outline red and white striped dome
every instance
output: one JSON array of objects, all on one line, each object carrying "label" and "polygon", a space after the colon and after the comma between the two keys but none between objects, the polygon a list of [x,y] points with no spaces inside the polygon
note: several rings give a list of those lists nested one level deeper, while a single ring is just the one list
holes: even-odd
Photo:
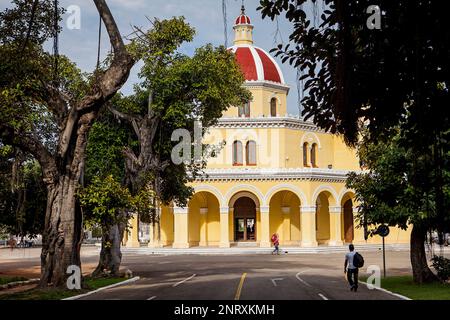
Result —
[{"label": "red and white striped dome", "polygon": [[268,81],[278,83],[285,84],[284,78],[281,70],[277,63],[267,52],[260,48],[250,45],[239,45],[228,48],[235,54],[238,64],[240,65],[241,69],[244,74],[247,81]]},{"label": "red and white striped dome", "polygon": [[250,25],[251,23],[250,19],[245,13],[245,8],[243,5],[241,9],[241,14],[237,17],[235,21],[235,25]]},{"label": "red and white striped dome", "polygon": [[235,25],[239,25],[246,24],[250,25],[251,23],[250,18],[248,16],[244,15],[240,15],[239,18],[238,16],[235,22]]}]

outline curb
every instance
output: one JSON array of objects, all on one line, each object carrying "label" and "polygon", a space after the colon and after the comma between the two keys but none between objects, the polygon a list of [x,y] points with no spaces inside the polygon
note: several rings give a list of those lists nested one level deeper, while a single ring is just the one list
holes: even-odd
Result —
[{"label": "curb", "polygon": [[137,276],[130,279],[120,282],[107,286],[99,288],[93,291],[88,292],[83,294],[78,295],[63,299],[61,300],[76,300],[80,298],[85,297],[104,290],[124,285],[138,281],[140,278],[141,277]]},{"label": "curb", "polygon": [[[407,297],[390,291],[380,287],[373,286],[374,289],[387,293],[391,295],[399,298],[403,300],[414,300],[412,299]],[[362,281],[357,281],[361,284],[365,284],[368,289],[368,287],[367,283]]]},{"label": "curb", "polygon": [[19,286],[31,284],[39,283],[40,279],[29,279],[31,280],[21,281],[11,282],[0,286],[0,290],[4,290],[17,287]]}]

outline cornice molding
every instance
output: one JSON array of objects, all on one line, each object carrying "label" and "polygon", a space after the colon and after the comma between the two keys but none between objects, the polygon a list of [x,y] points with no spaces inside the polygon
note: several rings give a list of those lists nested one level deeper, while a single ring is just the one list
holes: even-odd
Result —
[{"label": "cornice molding", "polygon": [[205,169],[205,175],[197,178],[196,181],[244,181],[248,180],[263,181],[267,181],[274,180],[278,181],[283,180],[302,180],[328,182],[345,182],[348,174],[353,171],[313,168],[234,168],[230,169]]},{"label": "cornice molding", "polygon": [[266,81],[268,80],[262,81],[252,81],[246,80],[244,86],[249,89],[254,88],[268,88],[281,90],[287,92],[285,93],[289,93],[290,89],[289,85],[271,81]]},{"label": "cornice molding", "polygon": [[228,117],[223,117],[219,119],[217,123],[211,128],[225,128],[232,129],[255,128],[287,128],[300,130],[317,132],[326,133],[325,131],[317,127],[314,123],[296,118],[292,116],[286,116],[282,117],[256,117],[250,118]]},{"label": "cornice molding", "polygon": [[316,206],[300,206],[300,211],[301,215],[303,213],[311,213],[316,214]]},{"label": "cornice molding", "polygon": [[329,206],[329,213],[332,214],[341,214],[342,212],[341,213],[342,209],[341,206]]}]

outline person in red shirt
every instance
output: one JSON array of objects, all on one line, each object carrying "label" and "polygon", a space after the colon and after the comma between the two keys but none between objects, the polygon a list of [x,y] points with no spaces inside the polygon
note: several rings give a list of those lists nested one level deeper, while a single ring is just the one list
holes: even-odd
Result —
[{"label": "person in red shirt", "polygon": [[271,240],[275,248],[272,253],[272,254],[276,254],[275,253],[279,255],[279,237],[278,233],[274,233],[271,238]]}]

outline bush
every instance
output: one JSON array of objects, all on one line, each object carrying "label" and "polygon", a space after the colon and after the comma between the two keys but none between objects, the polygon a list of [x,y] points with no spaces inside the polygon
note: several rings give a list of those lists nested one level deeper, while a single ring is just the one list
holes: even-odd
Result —
[{"label": "bush", "polygon": [[445,281],[449,279],[450,277],[450,259],[445,258],[441,256],[435,256],[431,259],[432,261],[432,265],[437,272],[438,277],[442,280]]}]

